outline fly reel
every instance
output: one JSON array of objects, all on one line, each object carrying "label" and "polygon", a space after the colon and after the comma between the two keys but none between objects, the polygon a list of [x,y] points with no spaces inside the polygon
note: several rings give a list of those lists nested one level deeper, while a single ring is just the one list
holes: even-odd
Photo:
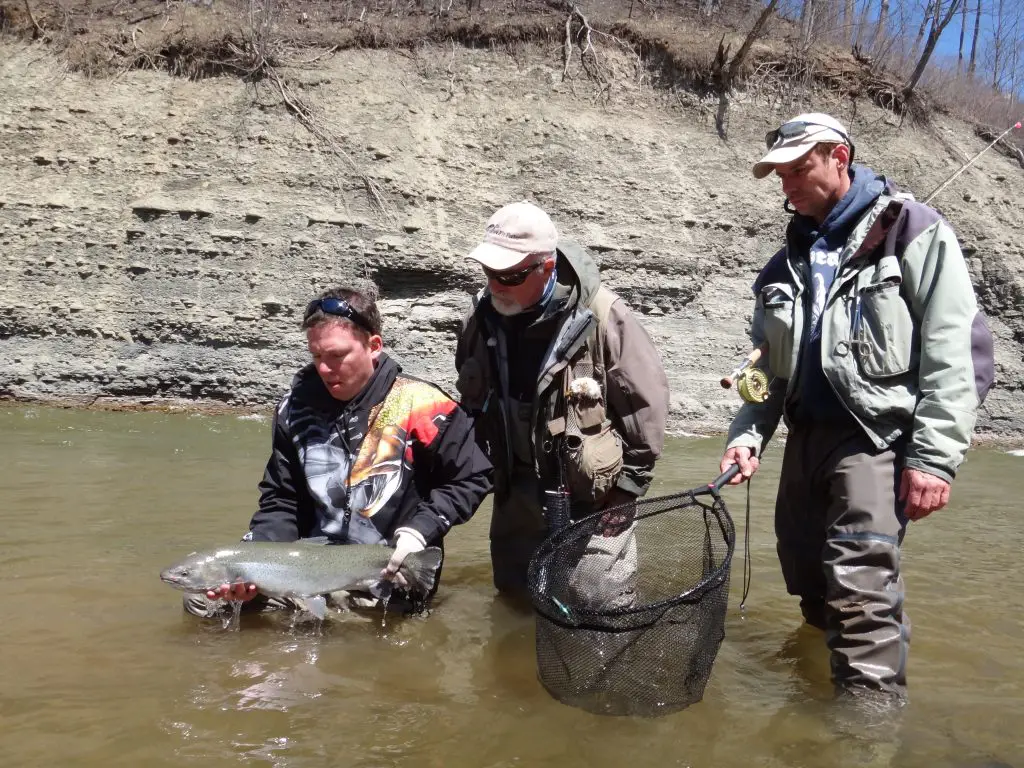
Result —
[{"label": "fly reel", "polygon": [[762,369],[754,367],[748,367],[740,373],[735,382],[740,398],[749,403],[762,403],[767,400],[769,393],[769,379]]},{"label": "fly reel", "polygon": [[766,373],[761,369],[756,367],[756,363],[766,353],[767,346],[763,345],[753,350],[728,376],[722,378],[720,382],[723,388],[730,388],[735,384],[742,399],[747,402],[756,404],[765,402],[768,398],[770,383]]}]

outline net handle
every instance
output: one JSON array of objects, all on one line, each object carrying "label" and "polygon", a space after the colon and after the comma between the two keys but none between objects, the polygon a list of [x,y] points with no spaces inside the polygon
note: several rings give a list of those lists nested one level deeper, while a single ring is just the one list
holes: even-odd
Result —
[{"label": "net handle", "polygon": [[740,465],[737,463],[732,465],[710,483],[703,487],[697,488],[691,491],[692,495],[710,494],[717,497],[721,489],[740,472]]}]

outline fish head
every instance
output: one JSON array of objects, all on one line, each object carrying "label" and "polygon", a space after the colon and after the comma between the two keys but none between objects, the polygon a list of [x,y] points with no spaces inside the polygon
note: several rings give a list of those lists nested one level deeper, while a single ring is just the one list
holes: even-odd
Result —
[{"label": "fish head", "polygon": [[178,562],[162,570],[160,576],[162,581],[180,590],[188,592],[204,592],[235,580],[226,560],[223,555],[228,554],[227,550],[211,552],[194,552]]}]

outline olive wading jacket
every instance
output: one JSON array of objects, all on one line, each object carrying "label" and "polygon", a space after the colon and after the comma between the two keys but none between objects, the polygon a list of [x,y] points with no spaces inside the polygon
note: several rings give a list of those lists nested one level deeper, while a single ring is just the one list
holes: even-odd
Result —
[{"label": "olive wading jacket", "polygon": [[[494,464],[496,498],[504,498],[515,461],[512,430],[532,435],[534,469],[543,488],[556,486],[554,458],[544,448],[551,443],[550,423],[560,415],[555,411],[566,367],[575,365],[582,355],[588,355],[603,393],[611,426],[622,440],[623,465],[615,486],[633,495],[643,496],[652,481],[654,464],[662,451],[670,393],[659,353],[641,324],[621,299],[601,285],[598,266],[582,247],[570,241],[557,243],[557,284],[552,304],[536,327],[553,323],[554,334],[530,341],[546,347],[527,424],[512,424],[512,419],[523,418],[508,400],[508,367],[518,363],[508,359],[502,325],[485,291],[477,295],[459,336],[456,358],[463,407],[476,417],[476,436]],[[600,290],[605,296],[594,301]]]}]

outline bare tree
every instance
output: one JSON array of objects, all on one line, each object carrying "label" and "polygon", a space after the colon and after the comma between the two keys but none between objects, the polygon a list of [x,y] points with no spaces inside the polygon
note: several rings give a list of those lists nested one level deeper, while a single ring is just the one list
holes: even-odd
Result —
[{"label": "bare tree", "polygon": [[917,57],[929,23],[933,18],[937,9],[939,8],[941,0],[929,0],[922,17],[920,26],[914,41],[912,52],[912,57]]},{"label": "bare tree", "polygon": [[803,0],[801,14],[801,41],[804,49],[809,47],[814,27],[817,0]]},{"label": "bare tree", "polygon": [[1020,95],[1019,86],[1022,78],[1021,67],[1021,27],[1024,22],[1024,4],[1018,0],[997,0],[989,41],[988,50],[983,51],[984,56],[983,63],[991,66],[991,86],[994,91],[1007,94],[1011,99]]},{"label": "bare tree", "polygon": [[977,5],[971,50],[968,70],[968,74],[973,76],[975,72],[977,56],[977,49],[980,29],[981,25],[982,7],[982,0],[977,0]]},{"label": "bare tree", "polygon": [[859,17],[856,22],[853,41],[855,46],[860,47],[865,43],[864,37],[869,29],[869,14],[871,6],[871,0],[862,0],[861,4]]},{"label": "bare tree", "polygon": [[728,56],[729,46],[724,45],[724,37],[720,44],[715,63],[717,84],[719,91],[719,103],[716,115],[716,128],[721,138],[726,140],[727,136],[726,120],[729,104],[729,95],[740,71],[742,65],[755,41],[761,36],[768,21],[777,8],[779,0],[770,0],[769,4],[765,6],[736,54],[729,61]]},{"label": "bare tree", "polygon": [[925,47],[911,77],[904,88],[904,97],[908,98],[912,95],[926,68],[942,33],[952,20],[956,13],[962,0],[949,0],[943,14],[943,0],[935,0],[930,29]]},{"label": "bare tree", "polygon": [[879,15],[878,21],[873,38],[871,48],[877,55],[877,48],[881,40],[883,40],[887,32],[889,17],[889,0],[880,0]]},{"label": "bare tree", "polygon": [[961,4],[961,28],[960,32],[958,54],[957,73],[959,74],[962,70],[964,58],[964,45],[967,25],[968,23],[967,4],[966,0]]}]

